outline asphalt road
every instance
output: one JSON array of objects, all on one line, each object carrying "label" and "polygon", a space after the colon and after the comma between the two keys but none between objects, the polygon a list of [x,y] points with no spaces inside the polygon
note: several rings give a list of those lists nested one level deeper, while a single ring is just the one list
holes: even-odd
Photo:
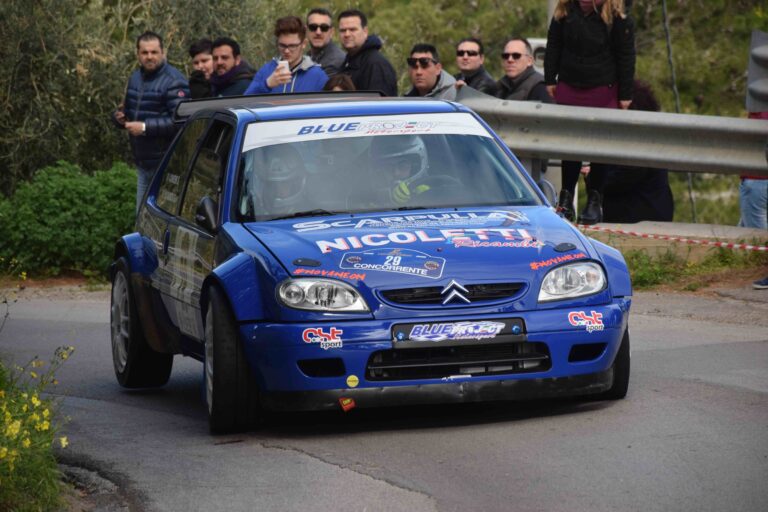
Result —
[{"label": "asphalt road", "polygon": [[210,437],[201,395],[202,364],[177,356],[169,385],[158,391],[127,391],[116,385],[111,362],[107,301],[82,296],[75,300],[22,299],[10,305],[10,315],[0,335],[0,358],[22,362],[35,355],[47,359],[58,345],[73,345],[77,349],[58,374],[62,413],[70,419],[63,429],[71,445],[58,453],[67,465],[87,468],[96,480],[115,482],[116,493],[95,484],[93,498],[101,501],[99,510],[196,511],[327,511],[560,511],[759,511],[768,509],[768,291],[726,290],[716,297],[646,293],[636,294],[630,323],[633,347],[631,388],[626,400],[610,403],[555,401],[389,409],[343,413],[286,415],[273,419],[263,430],[245,435]]}]

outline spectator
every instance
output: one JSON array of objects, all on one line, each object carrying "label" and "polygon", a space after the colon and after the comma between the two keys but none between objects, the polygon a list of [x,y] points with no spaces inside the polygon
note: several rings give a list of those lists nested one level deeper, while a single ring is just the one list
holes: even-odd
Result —
[{"label": "spectator", "polygon": [[[631,102],[635,65],[634,23],[623,9],[624,2],[620,0],[558,0],[548,32],[545,59],[545,80],[548,91],[558,104],[605,108],[628,108]],[[594,224],[602,220],[602,200],[604,180],[604,165],[593,164],[587,182],[587,206],[579,217],[579,223]],[[574,218],[573,197],[580,172],[581,162],[562,161],[562,187],[557,208],[570,220]]]},{"label": "spectator", "polygon": [[[669,222],[673,220],[674,202],[668,179],[668,170],[616,165],[607,165],[605,171],[604,197],[603,204],[604,222],[631,223],[645,220]],[[660,111],[660,106],[649,84],[639,80],[634,80],[631,110],[648,111]]]},{"label": "spectator", "polygon": [[323,91],[356,91],[354,84],[349,76],[344,74],[337,74],[330,77],[323,88]]},{"label": "spectator", "polygon": [[521,38],[513,38],[506,43],[502,56],[503,67],[505,74],[496,84],[496,97],[503,99],[525,101],[539,101],[545,103],[553,103],[553,100],[547,91],[544,81],[544,77],[534,69],[533,49],[527,39]]},{"label": "spectator", "polygon": [[[741,217],[739,222],[739,226],[763,229],[768,229],[768,176],[761,176],[741,175],[740,192],[740,209]],[[763,119],[768,120],[768,112],[756,112],[748,114],[750,119]]]},{"label": "spectator", "polygon": [[192,99],[212,97],[211,85],[209,80],[213,72],[212,40],[205,38],[196,41],[189,47],[189,54],[192,61],[193,72],[191,74],[189,80],[189,85]]},{"label": "spectator", "polygon": [[432,44],[416,44],[411,50],[407,63],[409,67],[409,76],[413,87],[404,95],[411,97],[428,97],[453,101],[456,97],[455,79],[448,73],[442,69],[437,50]]},{"label": "spectator", "polygon": [[343,68],[344,73],[349,74],[357,90],[377,90],[382,92],[387,96],[397,96],[397,77],[394,69],[387,59],[380,52],[383,42],[375,35],[368,35],[367,18],[364,13],[358,10],[347,10],[339,14],[338,19],[341,43],[347,53]]},{"label": "spectator", "polygon": [[328,77],[319,64],[314,63],[310,57],[303,54],[307,44],[305,27],[301,19],[295,16],[289,16],[277,19],[274,32],[278,49],[280,53],[280,58],[275,58],[260,68],[244,94],[272,94],[321,91]]},{"label": "spectator", "polygon": [[460,72],[455,75],[456,83],[459,88],[466,85],[476,90],[489,95],[495,95],[496,82],[484,68],[484,48],[482,42],[476,38],[465,38],[458,43],[456,51],[456,62]]},{"label": "spectator", "polygon": [[346,55],[342,49],[334,43],[332,39],[334,32],[331,13],[327,10],[323,8],[315,8],[310,10],[307,16],[308,39],[310,48],[309,54],[313,61],[320,65],[325,73],[330,77],[340,72],[342,68]]},{"label": "spectator", "polygon": [[212,87],[213,96],[222,97],[243,95],[254,76],[255,70],[241,57],[239,44],[233,39],[226,37],[219,37],[212,43],[212,50],[215,72],[210,79]]},{"label": "spectator", "polygon": [[114,112],[112,118],[119,128],[127,130],[134,160],[137,166],[137,187],[136,208],[137,212],[152,176],[176,132],[172,117],[176,106],[190,95],[187,79],[175,68],[166,62],[165,53],[161,36],[156,33],[148,31],[137,37],[137,56],[140,67],[132,73],[129,79],[124,100],[120,107]]}]

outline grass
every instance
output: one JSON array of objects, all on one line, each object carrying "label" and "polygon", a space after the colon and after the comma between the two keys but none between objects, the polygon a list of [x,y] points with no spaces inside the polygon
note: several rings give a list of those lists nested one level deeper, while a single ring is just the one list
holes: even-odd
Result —
[{"label": "grass", "polygon": [[722,273],[732,272],[739,269],[745,269],[768,266],[768,254],[762,253],[738,251],[720,248],[715,248],[710,255],[700,262],[695,264],[670,251],[655,257],[650,257],[646,252],[638,250],[625,251],[624,256],[630,271],[633,287],[637,289],[646,289],[661,285],[669,285],[684,291],[696,291],[705,285],[708,281]]},{"label": "grass", "polygon": [[[59,428],[56,416],[56,402],[44,396],[48,388],[58,384],[55,375],[56,371],[71,354],[74,347],[59,347],[50,361],[44,361],[35,357],[24,366],[8,365],[0,360],[0,510],[11,510],[20,512],[58,510],[64,505],[61,497],[66,488],[62,481],[53,450],[55,443],[64,448],[69,444],[65,436],[57,436]],[[9,315],[10,305],[13,301],[4,296],[0,302],[0,331]]]}]

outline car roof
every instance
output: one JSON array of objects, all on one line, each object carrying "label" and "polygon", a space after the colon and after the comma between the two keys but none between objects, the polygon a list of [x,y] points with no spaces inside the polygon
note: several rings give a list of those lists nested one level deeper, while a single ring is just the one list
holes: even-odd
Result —
[{"label": "car roof", "polygon": [[175,114],[175,121],[184,123],[189,116],[201,111],[228,112],[244,122],[289,119],[369,115],[384,115],[455,112],[469,110],[458,104],[436,99],[383,97],[378,93],[360,92],[348,93],[323,93],[291,94],[229,97],[187,101],[180,103]]}]

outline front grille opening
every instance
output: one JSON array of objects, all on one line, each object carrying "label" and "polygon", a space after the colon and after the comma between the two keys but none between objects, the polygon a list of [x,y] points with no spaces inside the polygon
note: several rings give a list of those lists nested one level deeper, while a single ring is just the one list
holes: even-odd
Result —
[{"label": "front grille opening", "polygon": [[367,363],[366,376],[369,381],[380,381],[431,379],[459,375],[482,375],[513,374],[546,371],[551,368],[551,360],[547,345],[540,342],[518,342],[512,343],[476,346],[435,347],[408,349],[394,349],[374,352]]},{"label": "front grille opening", "polygon": [[[392,303],[412,305],[422,305],[441,304],[446,297],[440,294],[444,287],[422,287],[401,289],[387,290],[381,292],[382,297]],[[473,284],[465,286],[468,292],[465,296],[471,302],[499,300],[511,298],[518,294],[525,285],[521,283],[490,283],[488,284]]]},{"label": "front grille opening", "polygon": [[568,360],[570,362],[581,362],[594,360],[601,356],[604,353],[607,343],[592,343],[590,344],[580,344],[574,345],[571,349]]},{"label": "front grille opening", "polygon": [[322,359],[318,359],[302,360],[298,361],[299,368],[306,376],[315,378],[322,377],[337,377],[342,376],[346,373],[344,363],[341,358],[324,358]]}]

